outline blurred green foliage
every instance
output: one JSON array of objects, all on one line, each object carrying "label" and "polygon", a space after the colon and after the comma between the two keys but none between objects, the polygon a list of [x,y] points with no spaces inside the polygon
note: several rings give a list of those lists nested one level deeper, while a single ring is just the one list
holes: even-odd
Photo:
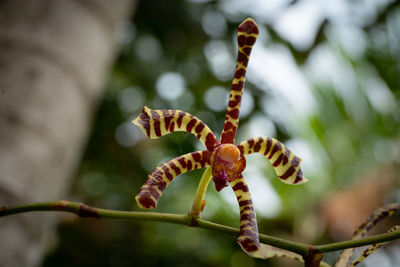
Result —
[{"label": "blurred green foliage", "polygon": [[[175,133],[157,140],[147,140],[129,121],[136,117],[144,105],[157,109],[183,109],[201,118],[218,134],[222,128],[225,111],[204,101],[207,91],[215,85],[229,90],[236,55],[234,39],[236,28],[241,21],[249,16],[254,17],[261,27],[260,41],[255,45],[280,59],[289,56],[294,75],[298,75],[312,101],[304,102],[301,96],[292,103],[277,92],[278,86],[251,73],[257,66],[249,67],[249,76],[245,91],[249,93],[248,101],[241,104],[250,106],[249,113],[241,118],[238,141],[250,138],[256,133],[271,134],[289,145],[304,161],[305,174],[310,180],[306,186],[293,187],[280,183],[263,157],[253,156],[247,160],[253,162],[258,174],[268,181],[267,185],[274,199],[257,207],[260,232],[305,242],[327,242],[331,240],[323,222],[315,218],[317,210],[327,194],[346,187],[381,164],[393,164],[399,170],[400,74],[400,2],[365,3],[361,1],[337,1],[332,5],[308,1],[278,1],[275,14],[266,12],[276,7],[259,1],[243,6],[237,1],[169,1],[140,1],[132,20],[126,22],[125,29],[119,37],[121,48],[108,80],[102,103],[97,114],[90,138],[71,192],[71,198],[79,199],[89,204],[112,209],[138,210],[134,197],[150,171],[160,163],[170,158],[200,149],[196,139],[187,133]],[[65,219],[59,226],[57,243],[42,266],[274,266],[294,263],[252,260],[241,251],[234,238],[213,233],[203,230],[165,224]],[[201,169],[178,177],[166,190],[155,211],[185,213],[189,211],[197,184],[202,174]],[[310,4],[322,14],[318,23],[304,32],[313,32],[308,44],[300,43],[286,34],[279,25],[280,18],[297,11]],[[239,221],[233,194],[228,187],[222,197],[211,185],[206,196],[207,204],[203,216],[210,220],[238,227]],[[400,191],[397,183],[387,195],[388,200],[400,201]],[[297,81],[289,73],[284,79]],[[338,10],[329,14],[320,10]],[[220,103],[226,100],[221,98],[214,100]],[[254,53],[250,62],[257,60]],[[303,105],[304,114],[297,106]],[[228,76],[223,70],[231,70]]]}]

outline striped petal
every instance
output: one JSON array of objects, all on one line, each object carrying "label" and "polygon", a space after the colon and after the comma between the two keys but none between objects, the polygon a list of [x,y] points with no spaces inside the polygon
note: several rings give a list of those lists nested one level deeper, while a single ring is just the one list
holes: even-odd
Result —
[{"label": "striped petal", "polygon": [[237,198],[240,210],[240,235],[237,240],[237,241],[243,250],[250,255],[254,257],[262,257],[259,255],[260,249],[258,230],[255,212],[253,206],[250,193],[245,180],[243,176],[241,175],[235,179],[229,182]]},{"label": "striped petal", "polygon": [[156,207],[158,201],[162,194],[165,189],[174,178],[180,174],[185,173],[191,170],[197,169],[204,168],[209,166],[209,160],[210,152],[206,150],[200,151],[186,154],[170,160],[160,165],[154,170],[149,174],[148,178],[145,183],[141,188],[139,192],[135,198],[137,203],[140,208],[145,209],[152,209]]},{"label": "striped petal", "polygon": [[[393,204],[388,204],[378,209],[358,228],[353,235],[351,240],[354,240],[364,238],[372,227],[385,218],[393,215],[400,210],[400,206],[398,203],[391,203]],[[353,255],[354,251],[354,248],[350,248],[342,251],[334,267],[345,267],[348,263]]]},{"label": "striped petal", "polygon": [[223,130],[221,134],[221,143],[228,143],[233,144],[235,139],[237,129],[239,121],[240,106],[244,85],[248,62],[252,48],[258,36],[258,27],[254,20],[248,18],[238,26],[238,53],[235,72],[230,94]]},{"label": "striped petal", "polygon": [[290,184],[300,184],[304,183],[308,181],[303,175],[300,166],[302,159],[298,157],[292,152],[283,144],[277,140],[273,138],[269,137],[259,137],[255,138],[249,139],[241,143],[237,146],[239,149],[242,155],[246,155],[254,153],[259,153],[264,155],[269,160],[276,172],[280,180],[285,183]]},{"label": "striped petal", "polygon": [[241,174],[239,177],[229,182],[237,198],[240,210],[240,235],[237,240],[243,251],[245,251],[249,256],[257,258],[265,259],[273,257],[287,257],[302,262],[304,261],[301,255],[282,249],[260,243],[255,212],[249,191],[244,177]]},{"label": "striped petal", "polygon": [[215,136],[208,126],[203,123],[200,119],[186,112],[178,110],[153,110],[145,106],[142,111],[142,112],[132,123],[139,127],[148,138],[155,139],[175,131],[185,131],[193,134],[206,146],[207,150],[212,151],[219,143]]},{"label": "striped petal", "polygon": [[[352,262],[349,266],[349,267],[353,267],[360,263],[367,257],[386,244],[390,242],[383,242],[381,243],[373,244],[369,246],[365,249],[361,255],[354,260]],[[387,233],[398,232],[400,231],[400,226],[395,226],[393,227],[387,231]]]}]

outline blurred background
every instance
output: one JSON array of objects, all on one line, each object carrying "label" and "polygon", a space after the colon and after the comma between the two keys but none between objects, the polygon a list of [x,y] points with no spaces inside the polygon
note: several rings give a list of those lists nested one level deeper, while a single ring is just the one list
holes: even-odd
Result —
[{"label": "blurred background", "polygon": [[[236,27],[247,17],[253,17],[259,25],[260,35],[251,55],[240,117],[237,142],[256,136],[272,136],[282,141],[303,160],[303,172],[310,182],[300,186],[290,186],[279,182],[269,163],[260,155],[248,155],[245,173],[255,205],[260,232],[300,242],[318,244],[349,239],[354,230],[378,207],[389,202],[400,202],[400,134],[400,1],[377,1],[259,0],[247,1],[167,0],[162,1],[137,1],[133,12],[122,16],[114,35],[119,48],[116,59],[104,79],[105,83],[90,126],[87,142],[82,142],[82,156],[67,185],[65,198],[108,209],[139,210],[133,198],[150,172],[159,164],[171,158],[203,148],[196,138],[186,133],[175,133],[156,140],[149,140],[130,121],[140,113],[144,105],[154,109],[181,109],[199,117],[218,135],[222,128],[236,57]],[[295,262],[276,259],[261,261],[247,257],[236,243],[236,238],[199,229],[159,223],[144,223],[103,220],[79,219],[69,215],[58,215],[57,233],[46,238],[43,267],[62,266],[297,266]],[[179,176],[166,190],[155,211],[184,213],[189,212],[202,169]],[[239,227],[239,210],[233,192],[228,187],[218,194],[211,185],[206,196],[207,203],[203,215],[205,219],[235,227]],[[400,266],[399,241],[369,257],[363,266]],[[377,227],[377,233],[400,221],[398,216]],[[339,253],[327,253],[323,259],[332,264]],[[42,201],[49,197],[42,192]]]}]

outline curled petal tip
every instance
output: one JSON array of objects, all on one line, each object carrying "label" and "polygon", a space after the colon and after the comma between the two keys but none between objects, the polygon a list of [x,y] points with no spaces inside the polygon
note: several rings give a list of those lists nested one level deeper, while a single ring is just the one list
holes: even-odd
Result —
[{"label": "curled petal tip", "polygon": [[139,207],[139,208],[144,209],[151,209],[155,208],[157,204],[155,200],[150,197],[148,192],[144,193],[139,193],[139,194],[135,196],[135,199]]},{"label": "curled petal tip", "polygon": [[143,113],[146,113],[149,109],[148,107],[144,106],[142,110],[141,114],[140,114],[133,120],[130,122],[139,127],[141,127],[140,121],[141,119],[142,116],[143,118]]},{"label": "curled petal tip", "polygon": [[[307,181],[308,183],[308,179],[305,177],[304,177],[301,169],[299,169],[299,170],[294,181],[293,180],[293,184],[297,185],[306,183]],[[299,164],[301,163],[301,159],[300,158],[300,162]]]},{"label": "curled petal tip", "polygon": [[303,177],[302,178],[299,182],[295,183],[295,185],[300,185],[308,182],[309,180],[307,178]]},{"label": "curled petal tip", "polygon": [[131,121],[131,123],[137,126],[140,126],[139,121],[138,123],[139,117],[138,115],[138,117]]},{"label": "curled petal tip", "polygon": [[248,18],[245,20],[239,25],[238,30],[238,31],[242,32],[246,32],[248,34],[258,34],[258,26],[255,21],[251,18]]},{"label": "curled petal tip", "polygon": [[149,137],[150,137],[150,129],[151,125],[150,121],[151,119],[149,115],[149,108],[148,108],[145,106],[142,111],[135,119],[131,121],[134,125],[138,126],[143,132],[143,133]]}]

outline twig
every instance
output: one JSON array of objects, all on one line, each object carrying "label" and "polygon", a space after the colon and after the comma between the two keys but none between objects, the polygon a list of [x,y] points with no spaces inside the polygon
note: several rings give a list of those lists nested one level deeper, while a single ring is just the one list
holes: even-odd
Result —
[{"label": "twig", "polygon": [[[197,227],[227,234],[236,235],[239,233],[239,229],[219,224],[188,215],[182,214],[151,212],[123,211],[104,209],[93,207],[81,203],[62,200],[63,201],[57,201],[22,205],[18,206],[0,207],[0,217],[27,212],[42,211],[57,211],[73,213],[80,217],[86,218],[88,217],[101,219],[102,218],[127,220],[142,221],[156,221]],[[297,253],[305,257],[309,256],[312,251],[320,253],[335,251],[353,247],[357,247],[400,239],[400,232],[394,232],[381,234],[361,239],[313,246],[311,245],[287,240],[263,234],[260,234],[260,241],[266,244]],[[197,220],[195,225],[191,220]]]}]

